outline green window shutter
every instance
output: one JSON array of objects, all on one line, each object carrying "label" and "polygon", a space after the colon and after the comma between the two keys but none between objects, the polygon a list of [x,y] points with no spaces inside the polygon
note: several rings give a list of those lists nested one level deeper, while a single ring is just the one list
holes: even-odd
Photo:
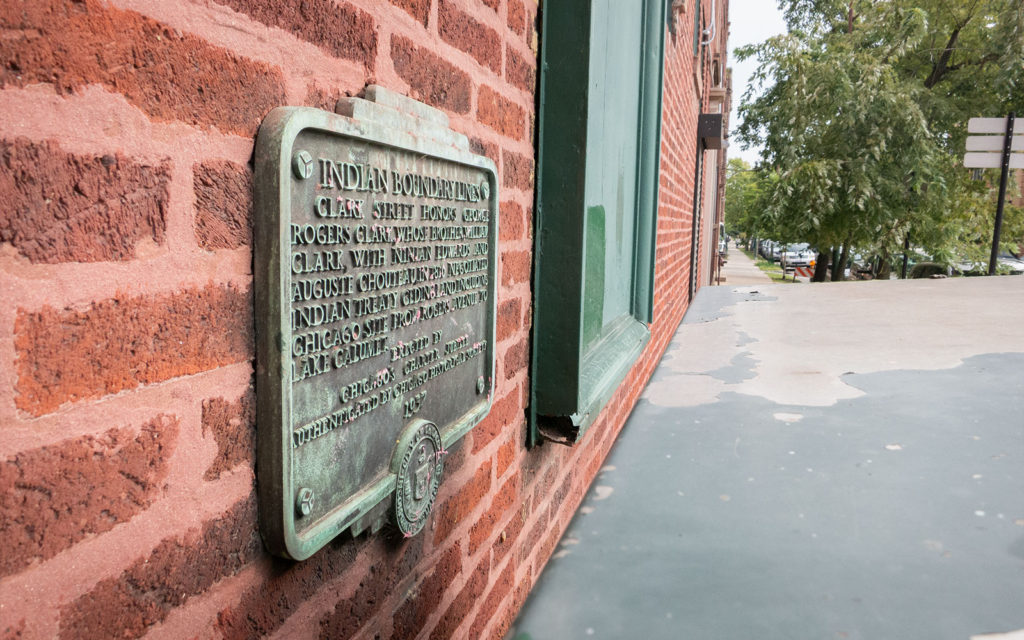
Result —
[{"label": "green window shutter", "polygon": [[654,241],[656,219],[665,10],[663,0],[592,0],[581,8],[578,3],[545,3],[543,33],[558,36],[545,38],[542,47],[536,223],[534,348],[531,377],[531,442],[543,437],[566,442],[576,441],[617,388],[648,340],[652,310]]},{"label": "green window shutter", "polygon": [[693,55],[696,56],[700,53],[700,44],[702,36],[701,31],[701,6],[699,0],[695,2],[694,11],[694,23],[693,46]]}]

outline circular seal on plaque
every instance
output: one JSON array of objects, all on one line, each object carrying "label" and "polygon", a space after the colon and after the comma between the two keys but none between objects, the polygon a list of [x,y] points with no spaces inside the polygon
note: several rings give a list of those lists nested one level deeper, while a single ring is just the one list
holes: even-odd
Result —
[{"label": "circular seal on plaque", "polygon": [[485,180],[481,183],[480,188],[482,199],[487,200],[490,198],[490,188],[488,180]]},{"label": "circular seal on plaque", "polygon": [[447,453],[443,448],[440,434],[435,424],[426,420],[419,419],[412,422],[407,426],[398,442],[393,456],[392,469],[397,475],[394,502],[394,519],[404,537],[411,537],[422,530],[429,515],[438,490],[443,469],[443,456]]}]

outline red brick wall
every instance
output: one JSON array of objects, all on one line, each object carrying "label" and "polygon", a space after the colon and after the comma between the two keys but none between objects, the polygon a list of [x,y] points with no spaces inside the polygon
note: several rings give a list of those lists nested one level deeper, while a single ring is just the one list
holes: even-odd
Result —
[{"label": "red brick wall", "polygon": [[[11,0],[0,7],[0,255],[0,540],[0,637],[326,637],[410,638],[499,637],[506,631],[590,483],[685,310],[697,104],[691,48],[692,14],[683,14],[667,57],[654,340],[607,409],[579,446],[524,449],[529,339],[537,31],[537,0],[209,0],[179,3],[153,0]],[[496,161],[502,181],[496,402],[490,416],[453,451],[428,530],[405,542],[382,534],[337,540],[302,564],[271,558],[259,540],[255,507],[251,194],[253,137],[265,113],[279,104],[331,108],[339,96],[356,94],[373,82],[442,108],[475,149]]]}]

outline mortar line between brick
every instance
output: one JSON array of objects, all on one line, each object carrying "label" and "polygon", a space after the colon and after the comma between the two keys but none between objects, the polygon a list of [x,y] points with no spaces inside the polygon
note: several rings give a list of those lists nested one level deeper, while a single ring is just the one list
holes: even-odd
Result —
[{"label": "mortar line between brick", "polygon": [[[127,426],[136,427],[160,413],[174,413],[165,409],[190,400],[199,404],[210,397],[222,396],[229,400],[241,397],[249,387],[252,375],[252,364],[247,361],[228,365],[194,374],[175,377],[165,381],[136,387],[95,399],[63,404],[57,411],[35,418],[19,413],[12,415],[5,411],[0,417],[5,423],[3,438],[0,442],[0,460],[5,460],[19,452],[57,444],[67,440],[87,435],[98,436],[111,428]],[[73,428],[85,424],[87,428]]]},{"label": "mortar line between brick", "polygon": [[[0,601],[14,610],[56,610],[86,593],[102,580],[119,577],[136,559],[148,556],[161,541],[169,537],[182,537],[190,530],[201,529],[204,523],[223,513],[253,491],[251,474],[237,474],[210,485],[200,496],[188,491],[160,499],[127,522],[119,524],[109,531],[84,539],[55,556],[0,581]],[[182,513],[192,515],[192,520],[176,528],[167,527],[169,522],[179,522]],[[111,562],[110,548],[117,549],[121,564]]]}]

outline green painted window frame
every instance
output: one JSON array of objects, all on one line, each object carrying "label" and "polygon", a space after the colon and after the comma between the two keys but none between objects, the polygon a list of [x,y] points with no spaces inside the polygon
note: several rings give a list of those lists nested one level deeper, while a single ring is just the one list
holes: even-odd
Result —
[{"label": "green painted window frame", "polygon": [[694,8],[694,22],[693,45],[693,54],[695,57],[699,55],[700,51],[700,45],[702,40],[701,7],[700,1],[696,0]]},{"label": "green painted window frame", "polygon": [[579,440],[624,379],[650,339],[649,325],[653,316],[653,284],[660,156],[662,86],[665,44],[666,0],[640,0],[641,36],[637,170],[630,311],[586,348],[584,337],[588,330],[584,284],[588,246],[588,216],[585,200],[588,154],[587,127],[591,101],[590,55],[592,47],[602,47],[602,42],[592,42],[592,2],[580,3],[550,2],[542,6],[542,34],[555,34],[542,38],[538,114],[538,141],[535,221],[533,349],[531,354],[529,445],[537,444],[543,439],[569,444]]}]

